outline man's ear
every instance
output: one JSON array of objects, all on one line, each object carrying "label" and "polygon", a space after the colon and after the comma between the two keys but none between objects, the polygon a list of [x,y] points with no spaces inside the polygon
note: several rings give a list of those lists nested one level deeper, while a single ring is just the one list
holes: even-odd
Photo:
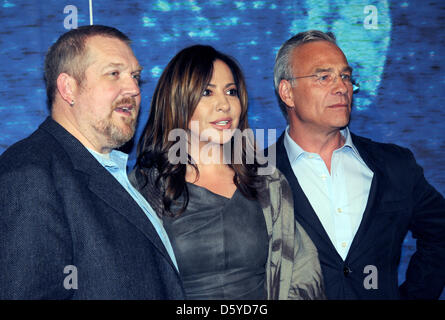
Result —
[{"label": "man's ear", "polygon": [[284,79],[280,81],[279,88],[279,92],[278,92],[281,99],[288,107],[294,107],[294,102],[292,88],[291,82]]},{"label": "man's ear", "polygon": [[77,87],[77,83],[75,79],[71,76],[66,73],[60,73],[57,79],[57,89],[59,93],[63,100],[67,102],[69,105],[73,106],[75,102],[75,94]]}]

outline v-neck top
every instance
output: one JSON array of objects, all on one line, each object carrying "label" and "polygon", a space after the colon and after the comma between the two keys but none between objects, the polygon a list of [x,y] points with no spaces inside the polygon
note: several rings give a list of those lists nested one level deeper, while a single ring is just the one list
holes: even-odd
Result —
[{"label": "v-neck top", "polygon": [[[187,183],[189,194],[189,202],[185,211],[177,217],[164,217],[163,222],[173,247],[186,294],[187,299],[239,299],[260,300],[266,298],[265,279],[265,267],[268,255],[268,236],[263,212],[258,201],[248,199],[237,189],[230,199],[212,192],[205,188],[193,184]],[[173,205],[171,209],[175,211],[179,208]]]}]

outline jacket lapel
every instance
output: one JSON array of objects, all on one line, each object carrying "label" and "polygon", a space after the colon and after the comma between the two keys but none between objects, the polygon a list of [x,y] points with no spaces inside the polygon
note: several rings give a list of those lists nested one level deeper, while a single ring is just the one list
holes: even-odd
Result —
[{"label": "jacket lapel", "polygon": [[376,201],[379,188],[378,189],[379,184],[382,180],[383,176],[379,165],[378,164],[378,159],[375,159],[369,151],[369,147],[364,145],[363,139],[351,133],[351,135],[354,145],[357,149],[361,157],[368,167],[374,173],[372,181],[369,195],[368,199],[363,216],[358,229],[355,235],[347,256],[346,260],[350,260],[354,258],[356,253],[359,254],[360,250],[360,246],[367,243],[364,240],[364,239],[369,228],[371,224],[372,214],[373,209]]},{"label": "jacket lapel", "polygon": [[[325,250],[329,250],[331,255],[334,251],[340,260],[341,258],[330,239],[300,186],[292,170],[284,144],[284,132],[277,141],[277,167],[286,177],[293,191],[295,211],[295,217],[307,231],[314,243],[316,243],[319,251]],[[356,253],[359,254],[361,245],[366,244],[363,240],[371,224],[373,208],[378,197],[378,187],[384,176],[381,170],[382,165],[369,151],[369,146],[365,145],[364,138],[359,137],[351,133],[352,140],[362,158],[366,164],[374,174],[366,207],[359,227],[355,235],[347,256],[346,261],[353,259]]]},{"label": "jacket lapel", "polygon": [[316,244],[318,251],[327,251],[327,255],[330,256],[334,253],[340,260],[341,258],[334,246],[307,198],[297,180],[290,164],[284,144],[284,132],[277,141],[276,147],[277,153],[277,168],[285,175],[292,190],[294,201],[294,211],[296,220],[300,223],[311,238],[312,241]]},{"label": "jacket lapel", "polygon": [[70,157],[75,169],[89,176],[88,189],[119,214],[123,215],[127,220],[143,233],[171,264],[174,270],[176,269],[157,232],[144,212],[128,192],[123,187],[89,152],[78,140],[52,119],[48,118],[40,127],[51,134],[61,145]]},{"label": "jacket lapel", "polygon": [[[97,196],[118,213],[122,215],[148,238],[153,244],[164,256],[170,263],[174,269],[176,269],[157,232],[148,218],[143,211],[132,197],[110,173],[98,163],[97,163],[103,170],[99,173],[95,172],[91,174],[91,171],[89,172],[90,176],[88,189]],[[82,168],[81,171],[86,172]],[[97,162],[95,158],[92,159]]]}]

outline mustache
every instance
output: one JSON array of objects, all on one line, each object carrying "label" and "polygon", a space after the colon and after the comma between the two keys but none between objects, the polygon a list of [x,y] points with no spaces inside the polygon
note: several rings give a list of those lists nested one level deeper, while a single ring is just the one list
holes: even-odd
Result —
[{"label": "mustache", "polygon": [[136,104],[136,99],[133,97],[125,97],[119,100],[114,103],[113,104],[113,109],[116,108],[120,107],[122,105],[130,105],[134,108],[136,107],[137,103]]}]

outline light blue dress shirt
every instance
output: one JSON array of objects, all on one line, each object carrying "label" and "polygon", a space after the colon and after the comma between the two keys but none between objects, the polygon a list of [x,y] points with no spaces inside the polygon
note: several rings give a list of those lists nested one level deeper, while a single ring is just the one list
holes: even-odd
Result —
[{"label": "light blue dress shirt", "polygon": [[132,197],[142,209],[150,221],[157,232],[173,262],[178,271],[178,268],[175,256],[168,236],[164,228],[161,219],[156,214],[150,205],[142,195],[133,187],[128,178],[126,169],[127,165],[128,155],[122,152],[115,150],[108,154],[101,154],[93,150],[87,148],[89,152],[93,155],[106,170],[112,174],[115,179],[119,182]]},{"label": "light blue dress shirt", "polygon": [[351,244],[360,224],[368,200],[372,179],[374,174],[366,165],[352,141],[348,127],[340,132],[345,139],[345,144],[340,148],[334,151],[331,160],[331,170],[330,174],[320,155],[304,151],[288,134],[289,126],[285,130],[284,144],[293,171],[301,187],[338,253],[345,261]]}]

